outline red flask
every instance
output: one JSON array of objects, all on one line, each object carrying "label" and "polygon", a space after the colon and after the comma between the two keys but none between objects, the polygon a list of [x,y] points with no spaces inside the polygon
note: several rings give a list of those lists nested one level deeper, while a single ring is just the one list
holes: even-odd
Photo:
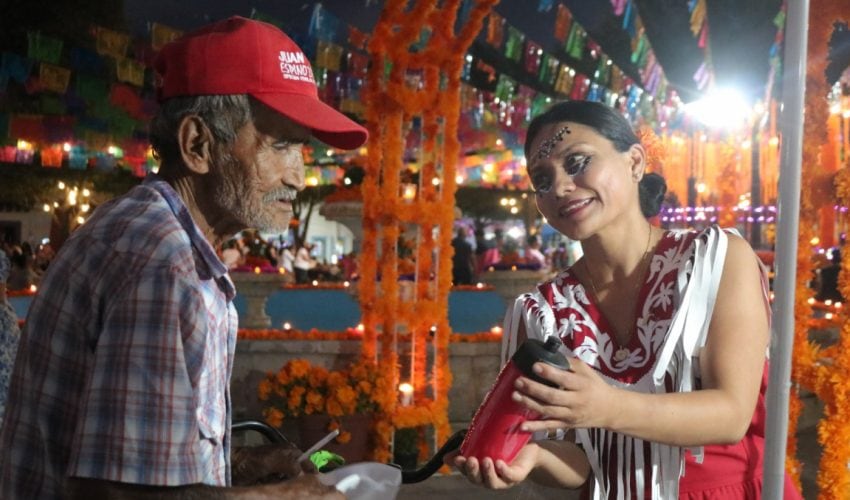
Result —
[{"label": "red flask", "polygon": [[485,457],[510,463],[531,437],[531,433],[521,431],[520,427],[523,422],[540,418],[538,413],[527,409],[512,400],[511,395],[515,388],[514,383],[518,377],[523,376],[554,387],[554,384],[534,374],[532,368],[535,362],[543,362],[562,369],[569,369],[568,360],[557,351],[562,342],[559,338],[551,336],[544,342],[534,339],[528,339],[519,348],[500,372],[494,385],[490,390],[474,416],[461,447],[461,455],[465,457],[476,457],[479,461]]}]

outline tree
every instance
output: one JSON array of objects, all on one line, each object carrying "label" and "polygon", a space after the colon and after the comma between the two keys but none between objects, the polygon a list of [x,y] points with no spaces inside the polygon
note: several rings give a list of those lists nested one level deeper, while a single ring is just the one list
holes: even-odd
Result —
[{"label": "tree", "polygon": [[300,243],[305,240],[313,212],[315,206],[336,188],[334,185],[309,186],[298,195],[293,205],[293,220],[298,222],[292,228],[295,241]]}]

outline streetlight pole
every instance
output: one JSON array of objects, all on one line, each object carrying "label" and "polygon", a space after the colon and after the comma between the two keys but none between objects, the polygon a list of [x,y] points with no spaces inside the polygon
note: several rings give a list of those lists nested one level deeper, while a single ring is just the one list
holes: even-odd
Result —
[{"label": "streetlight pole", "polygon": [[776,252],[776,286],[773,321],[775,333],[770,346],[770,366],[767,398],[766,439],[764,457],[764,486],[763,497],[769,499],[783,498],[789,407],[789,397],[794,328],[794,299],[796,276],[797,242],[799,225],[801,166],[808,25],[809,13],[809,0],[789,1],[785,39],[785,56],[783,82],[782,141],[782,157],[779,184],[779,211]]},{"label": "streetlight pole", "polygon": [[762,115],[760,114],[755,117],[752,128],[751,145],[751,176],[750,205],[753,221],[750,228],[749,240],[753,248],[758,249],[761,247],[761,225],[758,214],[763,212],[756,212],[756,214],[752,214],[753,210],[761,208],[762,204],[760,173],[760,134],[762,122]]}]

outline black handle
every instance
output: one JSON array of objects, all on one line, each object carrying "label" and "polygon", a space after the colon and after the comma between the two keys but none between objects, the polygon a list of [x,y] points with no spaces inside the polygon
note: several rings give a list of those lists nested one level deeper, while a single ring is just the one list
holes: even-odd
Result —
[{"label": "black handle", "polygon": [[[412,470],[402,470],[402,483],[407,484],[418,483],[430,477],[443,466],[443,458],[449,453],[458,449],[461,445],[468,429],[463,429],[458,431],[449,438],[431,459],[418,469]],[[256,420],[245,420],[232,423],[231,432],[236,433],[246,431],[257,431],[273,443],[285,443],[289,442],[279,431],[264,422]]]},{"label": "black handle", "polygon": [[414,470],[402,470],[402,483],[407,484],[418,483],[430,477],[444,465],[443,460],[444,456],[453,451],[457,450],[461,445],[468,429],[462,429],[453,434],[429,461],[424,464],[421,468]]},{"label": "black handle", "polygon": [[231,425],[231,431],[233,433],[252,430],[258,432],[268,439],[270,442],[278,444],[290,442],[278,430],[264,422],[256,420],[245,420],[241,421],[235,422]]}]

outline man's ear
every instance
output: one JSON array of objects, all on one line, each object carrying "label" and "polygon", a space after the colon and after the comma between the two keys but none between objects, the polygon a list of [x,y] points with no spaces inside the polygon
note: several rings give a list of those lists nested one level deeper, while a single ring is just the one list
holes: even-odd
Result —
[{"label": "man's ear", "polygon": [[186,168],[190,171],[197,174],[205,174],[209,172],[211,161],[212,135],[209,129],[201,118],[196,115],[186,115],[181,121],[177,131],[177,140],[182,160]]},{"label": "man's ear", "polygon": [[646,154],[645,150],[641,144],[633,144],[628,151],[629,165],[632,177],[637,183],[641,180],[644,174],[646,166]]}]

